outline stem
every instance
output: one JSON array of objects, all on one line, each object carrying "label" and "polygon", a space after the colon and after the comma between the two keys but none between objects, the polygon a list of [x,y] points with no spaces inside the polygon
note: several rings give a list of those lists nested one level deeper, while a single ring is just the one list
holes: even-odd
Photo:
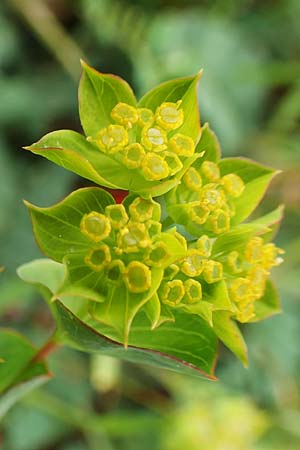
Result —
[{"label": "stem", "polygon": [[46,342],[34,357],[32,361],[34,363],[36,363],[42,361],[51,353],[59,347],[59,345],[51,338],[50,340]]}]

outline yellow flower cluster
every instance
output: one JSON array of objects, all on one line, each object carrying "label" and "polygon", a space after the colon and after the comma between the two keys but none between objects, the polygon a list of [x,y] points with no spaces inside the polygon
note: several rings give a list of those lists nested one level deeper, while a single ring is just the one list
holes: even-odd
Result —
[{"label": "yellow flower cluster", "polygon": [[147,108],[136,108],[125,103],[117,103],[111,112],[111,117],[114,122],[98,132],[96,138],[87,137],[89,141],[95,142],[99,149],[124,164],[127,168],[139,170],[145,179],[151,181],[158,181],[174,175],[183,168],[182,159],[194,155],[195,144],[192,138],[175,130],[179,129],[184,122],[184,112],[181,106],[182,100],[176,103],[165,102],[158,106],[154,112]]},{"label": "yellow flower cluster", "polygon": [[[238,197],[243,193],[244,187],[244,182],[238,175],[231,173],[221,176],[219,168],[217,164],[211,161],[205,160],[199,167],[191,166],[185,173],[182,179],[182,184],[176,190],[176,202],[181,205],[184,212],[182,218],[183,222],[188,222],[194,225],[199,226],[208,232],[218,235],[227,231],[230,229],[231,219],[235,214],[235,209],[232,200]],[[170,204],[174,203],[174,199],[168,203]],[[199,164],[197,160],[196,164]]]},{"label": "yellow flower cluster", "polygon": [[[169,307],[177,307],[183,304],[190,305],[203,301],[207,286],[225,280],[232,304],[232,314],[239,322],[246,322],[254,318],[254,303],[263,296],[266,282],[272,267],[280,264],[282,251],[272,243],[265,243],[261,237],[252,237],[239,252],[235,250],[214,256],[213,250],[214,238],[202,233],[200,238],[188,242],[183,235],[178,232],[175,227],[163,233],[160,218],[161,212],[159,204],[152,200],[137,197],[126,207],[122,204],[107,205],[103,214],[95,211],[84,215],[80,224],[80,231],[91,241],[91,247],[84,258],[85,263],[95,272],[104,271],[108,282],[118,284],[124,283],[130,293],[143,293],[150,289],[152,281],[152,268],[163,269],[162,281],[157,291],[160,301]],[[181,249],[181,254],[173,257],[174,249],[167,244],[166,236],[173,236]],[[223,186],[222,180],[218,185]],[[218,166],[210,166],[214,169]]]}]

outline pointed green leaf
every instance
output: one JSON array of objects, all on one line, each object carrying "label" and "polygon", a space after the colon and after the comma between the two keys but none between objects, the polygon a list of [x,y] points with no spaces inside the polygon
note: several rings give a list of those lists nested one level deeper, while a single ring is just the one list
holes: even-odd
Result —
[{"label": "pointed green leaf", "polygon": [[269,231],[266,231],[262,236],[265,242],[270,242],[275,236],[280,226],[280,223],[283,217],[284,207],[285,206],[281,205],[276,208],[276,209],[269,213],[263,216],[262,216],[255,220],[251,221],[251,224],[258,224],[267,226]]},{"label": "pointed green leaf", "polygon": [[99,188],[83,188],[72,193],[62,201],[54,206],[45,208],[41,208],[33,205],[27,202],[26,203],[30,211],[35,237],[41,249],[45,255],[57,261],[62,261],[66,254],[79,253],[86,252],[91,246],[91,240],[80,232],[80,223],[84,214],[93,211],[103,213],[106,206],[115,202],[113,197],[105,191]]},{"label": "pointed green leaf", "polygon": [[210,128],[208,123],[205,123],[202,129],[201,137],[195,151],[198,153],[204,152],[203,159],[199,162],[201,163],[206,160],[212,161],[217,163],[221,156],[221,151],[219,142],[214,132]]},{"label": "pointed green leaf", "polygon": [[[113,329],[86,317],[78,312],[78,302],[68,302],[68,306],[80,316],[76,316],[63,303],[57,301],[51,304],[58,328],[58,337],[61,342],[81,350],[94,353],[99,352],[131,361],[148,364],[186,374],[214,379],[214,369],[217,352],[217,340],[215,334],[205,321],[199,317],[173,310],[175,322],[162,323],[156,330],[150,330],[148,317],[142,312],[135,317],[130,332],[128,349],[126,351],[123,345],[117,338],[118,332]],[[34,261],[20,267],[18,273],[24,281],[36,284],[40,283],[39,269],[42,274],[42,278],[48,289],[54,287],[54,291],[59,288],[59,284],[53,286],[52,282],[45,281],[45,272],[53,282],[54,277],[50,275],[54,262],[49,261],[48,270],[45,270],[45,265]],[[171,320],[173,315],[162,306],[161,318]],[[54,263],[61,267],[62,275],[64,274],[64,265]]]},{"label": "pointed green leaf", "polygon": [[232,200],[236,210],[236,212],[231,221],[232,225],[238,224],[246,219],[254,210],[261,200],[269,184],[274,176],[280,172],[267,167],[266,167],[245,158],[226,158],[220,161],[219,166],[221,171],[221,175],[223,176],[229,173],[234,173],[241,177],[245,184],[245,188],[243,194],[239,197]]},{"label": "pointed green leaf", "polygon": [[1,396],[0,403],[0,419],[16,401],[32,389],[47,381],[50,377],[47,367],[43,362],[34,362],[33,358],[38,351],[21,335],[14,331],[6,329],[0,329],[0,392]]},{"label": "pointed green leaf", "polygon": [[223,311],[215,311],[213,315],[213,328],[216,334],[219,338],[243,363],[247,368],[248,362],[247,347],[241,332],[236,322],[231,319],[230,313]]},{"label": "pointed green leaf", "polygon": [[111,173],[122,172],[122,166],[111,158],[103,153],[94,145],[88,142],[85,137],[71,130],[58,130],[50,133],[46,135],[37,142],[25,148],[35,154],[42,156],[58,165],[98,184],[102,186],[106,186],[112,188],[120,188],[119,184],[114,184],[116,177],[112,181],[110,178]]},{"label": "pointed green leaf", "polygon": [[210,284],[206,284],[204,290],[205,296],[204,294],[204,299],[212,305],[213,311],[219,310],[223,310],[232,311],[232,304],[229,297],[227,286],[226,282],[223,280],[216,283]]},{"label": "pointed green leaf", "polygon": [[151,325],[151,329],[153,329],[157,327],[159,323],[161,311],[161,304],[157,293],[156,293],[146,302],[144,310],[149,320]]},{"label": "pointed green leaf", "polygon": [[274,285],[271,280],[267,280],[265,291],[263,297],[258,300],[254,303],[255,309],[255,317],[250,322],[255,322],[263,320],[269,317],[280,313],[281,309],[279,297],[278,293]]},{"label": "pointed green leaf", "polygon": [[213,324],[213,305],[210,303],[206,301],[200,301],[200,302],[193,304],[183,304],[177,309],[181,309],[186,312],[190,314],[194,314],[198,315],[206,321],[211,327]]},{"label": "pointed green leaf", "polygon": [[114,75],[101,73],[97,71],[84,62],[82,62],[83,72],[79,88],[79,110],[81,123],[86,136],[90,136],[94,137],[101,129],[109,125],[112,121],[110,114],[112,110],[117,103],[122,102],[135,106],[136,104],[136,99],[129,85],[122,79]]},{"label": "pointed green leaf", "polygon": [[139,106],[142,107],[148,108],[155,112],[156,108],[164,102],[172,102],[176,103],[177,101],[182,100],[181,107],[184,112],[184,122],[182,126],[178,128],[175,132],[185,134],[191,137],[196,141],[199,139],[200,133],[200,118],[198,109],[197,92],[197,84],[201,74],[201,73],[194,76],[184,78],[180,78],[163,83],[151,90],[143,96],[139,102]]}]

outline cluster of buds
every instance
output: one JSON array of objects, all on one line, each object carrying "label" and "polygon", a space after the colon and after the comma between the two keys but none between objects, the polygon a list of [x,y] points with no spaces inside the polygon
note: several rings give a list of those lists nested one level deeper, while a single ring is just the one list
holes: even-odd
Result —
[{"label": "cluster of buds", "polygon": [[218,164],[212,161],[198,159],[195,163],[191,165],[182,177],[182,183],[177,187],[172,189],[168,196],[168,202],[167,202],[169,214],[180,224],[188,224],[187,229],[197,236],[207,232],[210,235],[218,235],[228,231],[231,226],[231,219],[235,214],[235,207],[232,199],[240,197],[244,190],[245,185],[241,177],[234,173],[231,173],[221,176]]},{"label": "cluster of buds", "polygon": [[193,155],[195,148],[195,142],[191,137],[176,131],[184,122],[184,112],[181,106],[182,100],[175,103],[165,102],[156,108],[155,112],[147,108],[136,108],[128,104],[121,102],[115,105],[110,114],[112,123],[98,132],[95,138],[87,137],[88,141],[95,143],[101,151],[123,164],[129,169],[138,170],[147,181],[159,181],[176,174],[182,169],[184,159]]}]

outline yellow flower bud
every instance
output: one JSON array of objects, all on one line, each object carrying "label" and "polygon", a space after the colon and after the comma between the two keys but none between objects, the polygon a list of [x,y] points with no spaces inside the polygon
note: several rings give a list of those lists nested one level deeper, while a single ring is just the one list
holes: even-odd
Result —
[{"label": "yellow flower bud", "polygon": [[142,172],[146,180],[155,181],[165,178],[169,175],[169,169],[167,164],[162,157],[154,153],[148,152],[144,158],[141,165]]},{"label": "yellow flower bud", "polygon": [[263,265],[266,269],[270,269],[271,267],[280,265],[283,261],[283,258],[278,255],[283,254],[285,254],[283,250],[277,247],[276,247],[274,243],[269,243],[265,245],[264,244],[262,251],[262,257]]},{"label": "yellow flower bud", "polygon": [[118,123],[129,128],[131,128],[133,124],[137,122],[139,117],[138,114],[137,109],[132,106],[125,103],[120,102],[115,106],[111,112],[111,117]]},{"label": "yellow flower bud", "polygon": [[119,249],[123,252],[128,253],[137,252],[140,248],[144,248],[148,246],[151,242],[148,235],[146,228],[144,224],[140,223],[131,222],[126,225],[128,226],[120,230],[117,237],[117,241]]},{"label": "yellow flower bud", "polygon": [[195,148],[195,145],[193,140],[191,137],[178,133],[172,137],[169,142],[169,150],[173,151],[174,152],[180,156],[183,156],[188,157],[193,156]]},{"label": "yellow flower bud", "polygon": [[205,185],[202,189],[200,193],[200,199],[211,211],[218,208],[222,207],[222,206],[226,200],[224,197],[224,193],[219,189],[218,190],[218,185],[213,183],[210,183]]},{"label": "yellow flower bud", "polygon": [[133,143],[133,144],[128,145],[124,150],[122,157],[122,161],[124,165],[130,169],[135,169],[140,167],[143,159],[145,155],[145,151],[141,144],[137,143]]},{"label": "yellow flower bud", "polygon": [[160,234],[162,229],[162,225],[160,222],[153,220],[148,220],[145,224],[147,230],[150,238],[152,239],[153,238],[159,234]]},{"label": "yellow flower bud", "polygon": [[130,204],[129,209],[129,211],[132,219],[141,222],[143,222],[151,219],[153,214],[154,206],[153,202],[149,200],[144,199],[140,197],[138,197]]},{"label": "yellow flower bud", "polygon": [[229,284],[229,291],[231,299],[235,302],[238,303],[248,302],[251,287],[249,279],[243,277],[239,277],[232,280]]},{"label": "yellow flower bud", "polygon": [[254,266],[247,271],[247,279],[249,279],[251,288],[251,292],[254,300],[256,300],[260,298],[263,294],[265,289],[266,284],[266,280],[269,274],[269,273],[264,267],[257,265]]},{"label": "yellow flower bud", "polygon": [[196,248],[200,255],[206,258],[210,257],[212,249],[212,242],[210,238],[206,235],[202,235],[196,242]]},{"label": "yellow flower bud", "polygon": [[183,181],[189,190],[192,191],[196,192],[200,190],[202,186],[202,180],[201,176],[198,172],[194,167],[190,167],[185,173],[183,177]]},{"label": "yellow flower bud", "polygon": [[250,263],[257,263],[262,260],[263,254],[263,239],[259,237],[253,237],[247,244],[245,248],[245,253],[244,251],[245,259]]},{"label": "yellow flower bud", "polygon": [[169,170],[169,175],[171,175],[171,176],[177,173],[182,169],[183,165],[177,155],[171,152],[164,152],[163,155],[163,157],[168,166]]},{"label": "yellow flower bud", "polygon": [[106,215],[107,215],[110,220],[111,224],[114,229],[118,229],[124,227],[128,221],[129,220],[125,207],[121,204],[118,204],[114,205],[110,205],[105,208]]},{"label": "yellow flower bud", "polygon": [[80,225],[80,229],[82,233],[93,241],[98,242],[105,239],[110,235],[111,229],[111,225],[109,219],[104,215],[100,213],[96,212],[92,212],[88,214],[85,214],[82,219]]},{"label": "yellow flower bud", "polygon": [[159,152],[165,150],[167,147],[167,139],[165,131],[164,131],[158,127],[150,126],[152,127],[147,127],[143,129],[142,133],[141,142],[142,144],[147,150],[155,152]]},{"label": "yellow flower bud", "polygon": [[185,297],[184,298],[187,304],[191,304],[198,303],[202,298],[202,288],[201,283],[193,279],[189,279],[184,282],[185,293]]},{"label": "yellow flower bud", "polygon": [[204,265],[203,272],[203,277],[206,282],[210,284],[213,283],[220,281],[223,279],[223,267],[221,263],[217,261],[211,260],[206,260]]},{"label": "yellow flower bud", "polygon": [[158,241],[151,245],[146,254],[145,260],[146,264],[150,266],[161,267],[164,265],[170,256],[170,254],[166,245],[163,241]]},{"label": "yellow flower bud", "polygon": [[194,222],[200,225],[205,223],[207,220],[210,213],[210,211],[206,204],[204,204],[200,201],[197,201],[189,203],[188,211],[190,219]]},{"label": "yellow flower bud", "polygon": [[236,313],[235,317],[238,321],[242,323],[246,323],[248,322],[255,316],[254,307],[253,303],[249,302],[244,305],[242,305],[239,307],[239,311]]},{"label": "yellow flower bud", "polygon": [[182,102],[180,101],[176,103],[166,102],[161,104],[156,110],[155,119],[158,125],[167,130],[173,130],[178,128],[182,125],[184,118],[184,113],[182,109],[179,109],[179,107]]},{"label": "yellow flower bud", "polygon": [[185,293],[184,285],[183,284],[182,280],[175,279],[175,280],[165,282],[162,286],[162,287],[159,292],[160,296],[162,302],[170,306],[174,306],[178,305],[181,301]]},{"label": "yellow flower bud", "polygon": [[151,286],[151,272],[149,268],[144,264],[138,261],[131,261],[126,268],[123,275],[125,284],[128,290],[133,293],[141,293],[147,291]]},{"label": "yellow flower bud", "polygon": [[108,246],[104,244],[105,245],[103,245],[96,249],[92,249],[89,253],[85,258],[85,263],[95,271],[102,271],[104,267],[108,265],[111,261],[111,257],[110,250]]},{"label": "yellow flower bud", "polygon": [[98,146],[102,151],[112,154],[118,152],[128,144],[128,134],[126,130],[123,126],[119,125],[110,125],[106,128],[97,133],[96,142]]},{"label": "yellow flower bud", "polygon": [[218,166],[216,163],[207,160],[206,162],[205,160],[201,166],[201,172],[207,180],[211,181],[212,182],[217,182],[220,178],[220,171]]},{"label": "yellow flower bud", "polygon": [[237,175],[232,173],[226,175],[222,177],[221,182],[225,190],[230,196],[234,197],[238,197],[243,193],[245,186],[243,180]]},{"label": "yellow flower bud", "polygon": [[139,118],[138,119],[138,125],[140,125],[142,127],[149,126],[153,123],[154,119],[154,115],[152,111],[150,109],[146,108],[138,108],[137,110]]},{"label": "yellow flower bud", "polygon": [[231,251],[227,256],[226,264],[228,267],[229,271],[235,274],[240,273],[242,270],[243,272],[243,265],[241,259],[241,258],[238,252],[234,250],[235,251]]},{"label": "yellow flower bud", "polygon": [[205,261],[200,253],[197,249],[190,249],[189,251],[188,249],[188,254],[181,264],[181,271],[186,275],[190,277],[194,277],[198,276],[202,273],[204,266]]},{"label": "yellow flower bud", "polygon": [[225,232],[229,230],[230,228],[230,216],[228,213],[221,209],[215,209],[211,214],[209,218],[209,226],[214,233],[216,234],[220,234]]}]

